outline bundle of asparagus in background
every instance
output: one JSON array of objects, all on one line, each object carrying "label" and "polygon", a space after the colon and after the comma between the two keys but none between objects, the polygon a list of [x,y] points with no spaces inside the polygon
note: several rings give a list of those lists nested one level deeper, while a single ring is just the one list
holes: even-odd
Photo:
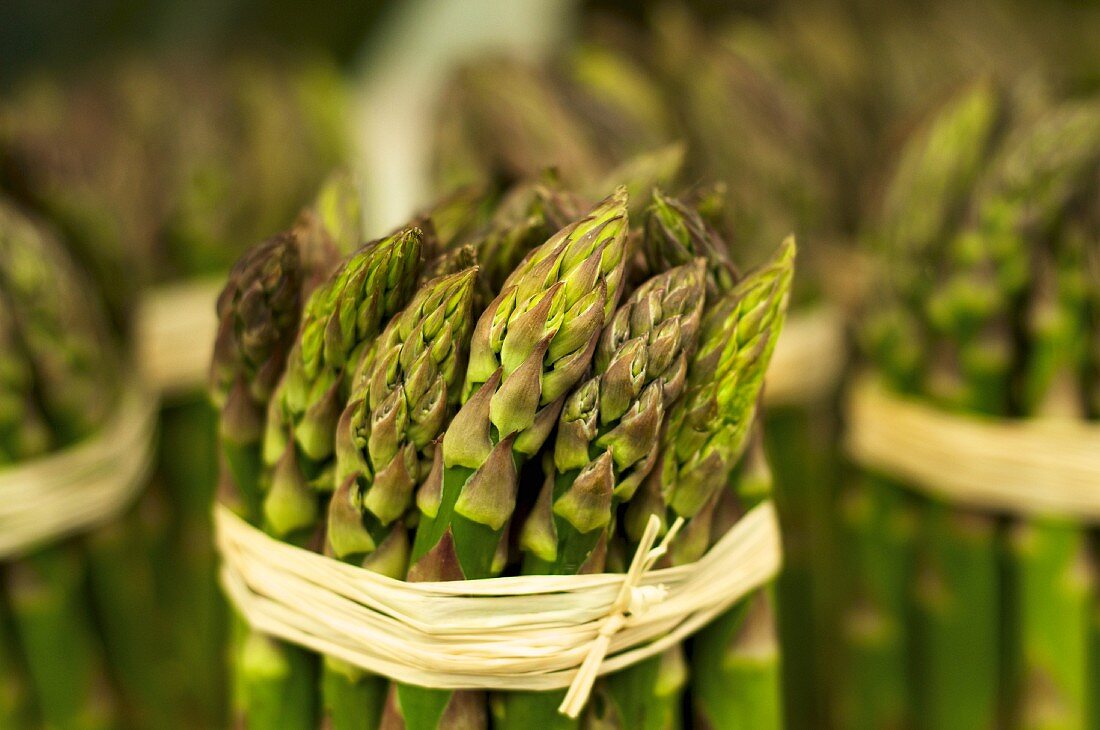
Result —
[{"label": "bundle of asparagus in background", "polygon": [[[127,339],[139,299],[152,285],[223,274],[247,246],[285,225],[344,155],[343,84],[333,69],[322,62],[274,64],[240,56],[216,69],[196,61],[134,59],[107,63],[64,85],[45,79],[28,81],[0,106],[0,187],[55,223],[110,301],[113,321]],[[157,563],[157,598],[174,639],[159,655],[172,666],[168,686],[178,703],[180,722],[197,726],[220,726],[225,712],[223,666],[225,611],[216,587],[209,508],[217,473],[213,415],[203,397],[201,379],[169,395],[162,412],[159,463],[143,509],[153,533],[148,548]],[[338,204],[338,200],[321,200],[319,206]]]},{"label": "bundle of asparagus in background", "polygon": [[[674,549],[674,562],[696,560],[754,496],[729,484],[754,429],[764,371],[781,328],[793,267],[794,244],[787,242],[767,266],[739,277],[722,243],[692,207],[657,194],[647,216],[664,224],[630,229],[624,188],[593,206],[545,178],[496,193],[466,190],[447,196],[410,225],[354,251],[312,294],[300,282],[304,241],[290,233],[255,248],[236,266],[220,303],[221,331],[214,366],[227,483],[243,515],[272,535],[383,574],[415,581],[479,579],[508,573],[563,574],[624,570],[648,515],[689,520]],[[396,685],[355,667],[253,634],[241,638],[236,669],[239,719],[252,727],[353,728],[467,728],[500,727],[679,727],[686,664],[680,649],[602,681],[590,708],[578,722],[557,713],[563,692],[487,695]],[[767,656],[772,686],[745,699],[749,716],[779,719],[776,656]],[[740,611],[724,621],[723,643],[732,649],[767,630],[768,619],[744,620]],[[724,653],[711,653],[700,675],[729,677]]]},{"label": "bundle of asparagus in background", "polygon": [[[3,583],[0,631],[0,681],[3,685],[0,724],[14,728],[42,726],[73,728],[174,726],[166,700],[168,679],[156,661],[167,647],[160,641],[164,627],[158,621],[144,524],[132,518],[121,518],[86,534],[35,548],[0,564]],[[111,335],[103,306],[54,236],[5,201],[0,204],[0,338],[3,363],[0,385],[0,461],[7,469],[69,447],[96,434],[119,406],[123,360]]]},{"label": "bundle of asparagus in background", "polygon": [[[1097,186],[1100,182],[1100,103],[1074,102],[1050,107],[1008,96],[981,82],[963,91],[943,107],[907,145],[888,192],[875,236],[884,259],[878,299],[864,329],[867,357],[889,388],[949,410],[1000,417],[1056,416],[1082,418],[1087,414],[1089,317],[1085,260],[1097,237]],[[1094,559],[1084,528],[1070,519],[1024,519],[955,506],[909,493],[886,473],[852,483],[844,505],[853,599],[840,626],[846,649],[840,660],[835,722],[842,727],[978,727],[983,726],[1086,727],[1096,709],[1087,700],[1093,670]]]}]

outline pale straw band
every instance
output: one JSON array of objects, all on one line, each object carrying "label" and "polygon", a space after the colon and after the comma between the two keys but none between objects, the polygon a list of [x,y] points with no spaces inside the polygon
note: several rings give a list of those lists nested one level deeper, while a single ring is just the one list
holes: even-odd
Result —
[{"label": "pale straw band", "polygon": [[775,576],[781,563],[780,533],[773,505],[768,501],[751,510],[695,564],[651,570],[667,542],[651,550],[659,528],[653,520],[627,574],[526,576],[440,583],[410,583],[394,580],[273,539],[219,505],[215,509],[217,541],[223,559],[222,582],[232,602],[254,629],[403,683],[446,689],[547,690],[571,687],[563,710],[572,716],[580,712],[597,675],[613,672],[661,652],[679,642]]},{"label": "pale straw band", "polygon": [[100,432],[69,448],[0,471],[0,558],[11,558],[28,552],[37,546],[97,525],[116,515],[128,506],[143,485],[151,465],[156,422],[156,399],[135,386],[124,393],[116,413]]},{"label": "pale straw band", "polygon": [[790,314],[778,341],[767,375],[765,401],[770,406],[813,403],[831,394],[839,382],[846,358],[844,319],[839,308],[827,305],[822,305],[803,311],[797,311]]},{"label": "pale straw band", "polygon": [[919,402],[897,396],[873,380],[863,379],[853,387],[848,417],[847,448],[857,462],[910,484],[950,503],[1028,516],[1052,516],[1084,521],[1100,522],[1100,425],[1069,419],[1040,418],[1023,420],[999,420],[947,412]]},{"label": "pale straw band", "polygon": [[138,358],[143,376],[150,385],[162,393],[176,393],[202,387],[206,383],[217,328],[216,301],[224,282],[223,276],[159,287],[147,293],[138,310],[135,322],[135,337],[138,348]]}]

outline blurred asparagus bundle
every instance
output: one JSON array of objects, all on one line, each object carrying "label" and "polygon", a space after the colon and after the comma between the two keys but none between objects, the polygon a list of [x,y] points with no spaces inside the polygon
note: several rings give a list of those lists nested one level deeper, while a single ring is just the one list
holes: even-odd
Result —
[{"label": "blurred asparagus bundle", "polygon": [[[869,364],[891,389],[953,411],[1001,417],[1086,417],[1096,371],[1089,369],[1086,343],[1094,339],[1095,286],[1086,264],[1098,238],[1097,195],[1100,178],[1100,105],[1093,101],[1048,104],[1026,92],[1008,94],[980,82],[954,95],[906,143],[872,231],[883,264],[862,339]],[[960,508],[909,493],[887,474],[867,474],[850,484],[844,507],[848,560],[854,580],[841,630],[844,641],[834,721],[842,727],[1087,727],[1097,719],[1088,693],[1094,679],[1095,552],[1083,525],[1067,519],[1023,519]]]},{"label": "blurred asparagus bundle", "polygon": [[[346,154],[344,84],[335,70],[321,60],[275,62],[242,56],[217,64],[182,58],[104,61],[65,85],[46,79],[28,80],[0,106],[0,187],[63,229],[77,257],[105,294],[122,341],[130,341],[137,304],[152,285],[223,274],[246,247],[286,225]],[[216,586],[209,508],[217,473],[214,417],[197,381],[168,399],[161,413],[159,464],[141,507],[149,534],[146,549],[156,560],[156,597],[172,638],[161,653],[170,675],[165,684],[176,703],[178,724],[215,727],[224,721],[226,686],[221,670],[225,648],[225,610]],[[312,209],[298,223],[308,236],[315,228]],[[346,204],[332,197],[318,201],[317,208]]]},{"label": "blurred asparagus bundle", "polygon": [[[648,516],[688,518],[688,529],[674,541],[674,562],[695,560],[753,497],[733,493],[730,480],[754,430],[763,375],[782,326],[793,268],[794,243],[786,242],[768,265],[739,277],[726,257],[725,246],[692,206],[656,193],[648,218],[665,224],[630,228],[625,187],[594,205],[545,176],[498,192],[467,189],[443,198],[411,224],[355,250],[311,293],[300,270],[309,243],[292,231],[253,249],[236,265],[219,307],[222,325],[213,368],[215,401],[220,405],[225,496],[254,524],[278,537],[390,576],[414,580],[463,580],[511,573],[566,574],[622,570]],[[678,727],[686,672],[680,649],[605,681],[585,716],[575,722],[557,713],[561,692],[502,694],[396,686],[353,667],[253,634],[241,639],[236,667],[238,720],[252,727],[412,728],[551,727],[643,727]],[[758,671],[773,681],[744,700],[751,717],[779,719],[777,655]],[[739,612],[725,624],[731,644],[745,629]]]},{"label": "blurred asparagus bundle", "polygon": [[[133,513],[81,535],[41,547],[0,564],[3,581],[3,659],[0,675],[4,688],[0,717],[5,728],[38,726],[84,728],[165,726],[171,714],[166,699],[167,676],[161,671],[163,625],[159,621],[143,523]],[[80,443],[103,429],[119,407],[125,363],[111,338],[105,310],[56,237],[6,202],[0,202],[0,339],[3,343],[2,413],[0,461],[7,469]]]}]

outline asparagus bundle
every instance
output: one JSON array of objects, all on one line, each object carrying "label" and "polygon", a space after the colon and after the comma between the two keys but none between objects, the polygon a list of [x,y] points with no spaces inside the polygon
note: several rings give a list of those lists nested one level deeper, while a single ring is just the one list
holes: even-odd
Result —
[{"label": "asparagus bundle", "polygon": [[[120,58],[61,84],[45,77],[21,83],[0,107],[0,186],[62,228],[78,259],[92,273],[109,304],[114,323],[128,338],[138,298],[150,284],[223,273],[246,246],[280,229],[344,154],[343,88],[335,69],[316,59],[273,61],[238,55],[217,64],[183,58]],[[209,506],[217,474],[215,419],[196,380],[164,401],[161,415],[159,460],[152,482],[134,516],[115,530],[140,536],[144,553],[154,556],[157,615],[168,619],[163,628],[141,619],[137,602],[129,620],[121,616],[106,638],[111,659],[139,682],[151,684],[133,649],[144,626],[173,636],[171,645],[157,655],[173,676],[161,686],[172,693],[179,722],[203,727],[224,724],[224,680],[219,673],[224,645],[224,608],[216,588]],[[97,594],[108,595],[141,584],[111,560],[104,560],[96,580]],[[125,541],[118,536],[101,535],[102,547],[126,555]]]},{"label": "asparagus bundle", "polygon": [[[1077,380],[1085,356],[1072,343],[1082,341],[1081,314],[1080,257],[1073,211],[1095,186],[1100,125],[1095,104],[1063,105],[1030,120],[1025,114],[979,182],[974,184],[975,138],[991,140],[993,96],[979,87],[947,110],[927,138],[916,143],[915,175],[901,184],[915,196],[922,188],[911,181],[949,180],[924,190],[958,191],[934,207],[927,222],[893,228],[889,241],[899,259],[887,291],[893,302],[870,329],[871,355],[894,389],[928,398],[942,407],[1003,417],[1041,414],[1041,405],[1083,403]],[[907,711],[923,727],[976,727],[1002,722],[1073,727],[1084,714],[1086,604],[1089,592],[1083,535],[1071,526],[1055,521],[1027,521],[1014,527],[1008,546],[1011,570],[1003,572],[1002,528],[994,515],[930,500],[915,502],[918,540],[912,632],[912,710],[898,697],[900,664],[893,653],[891,675],[875,655],[862,654],[865,670],[853,670],[850,679],[872,689],[892,675],[892,684],[861,718],[869,726],[905,722]],[[875,580],[854,607],[849,630],[870,629],[876,633],[854,634],[861,652],[899,638],[903,563],[896,549],[891,559],[864,563],[861,578]],[[864,556],[886,541],[898,547],[903,524],[897,494],[857,504],[863,523]],[[857,707],[855,683],[845,712]],[[939,134],[943,143],[927,144]]]},{"label": "asparagus bundle", "polygon": [[[7,203],[0,203],[0,336],[2,359],[0,382],[0,463],[9,466],[59,450],[93,434],[105,421],[119,401],[118,358],[108,334],[106,318],[102,308],[57,241]],[[86,586],[89,556],[78,538],[38,549],[2,565],[4,606],[3,642],[4,725],[18,727],[39,723],[52,727],[111,728],[124,720],[106,668]]]},{"label": "asparagus bundle", "polygon": [[[785,314],[795,249],[788,241],[769,264],[740,278],[724,254],[725,246],[692,205],[657,193],[645,232],[628,230],[628,197],[623,189],[568,222],[577,205],[570,193],[543,183],[520,184],[487,202],[483,194],[448,198],[420,219],[426,238],[409,227],[357,252],[310,297],[292,341],[303,284],[292,235],[269,240],[240,261],[222,302],[222,335],[213,373],[221,401],[226,474],[245,482],[241,501],[250,520],[281,539],[321,549],[333,556],[383,574],[414,581],[476,579],[514,570],[533,575],[621,570],[649,513],[689,520],[673,551],[675,563],[695,561],[718,536],[715,511],[730,525],[731,507],[717,507],[753,428],[764,373]],[[321,696],[324,725],[336,728],[469,728],[500,727],[678,727],[687,670],[680,648],[600,682],[587,715],[577,722],[557,713],[563,692],[498,694],[395,685],[329,657],[319,678],[306,651],[253,634],[242,638],[240,718],[251,726],[312,726]],[[762,716],[779,717],[775,654],[758,672],[776,691],[746,700]],[[430,257],[423,269],[434,272],[405,306],[409,279],[415,280],[421,249]],[[538,246],[530,242],[563,217],[568,221]],[[439,227],[456,232],[436,237],[434,215],[458,224]],[[646,255],[630,257],[629,240],[642,240]],[[481,311],[477,297],[487,291],[496,295]],[[736,611],[733,635],[747,633]],[[616,301],[636,281],[622,307]],[[628,260],[640,269],[627,278]]]},{"label": "asparagus bundle", "polygon": [[[1001,106],[997,91],[984,83],[963,90],[941,107],[906,144],[885,195],[877,231],[872,234],[889,262],[889,285],[881,286],[877,310],[866,322],[862,338],[878,373],[899,393],[917,392],[923,381],[925,328],[918,313],[932,290],[932,283],[923,273],[923,262],[939,258],[947,238],[965,213],[972,188],[996,135]],[[849,603],[843,607],[839,661],[833,718],[839,727],[902,727],[912,719],[906,688],[911,653],[908,594],[912,571],[913,506],[899,484],[884,475],[860,474],[848,483],[843,505],[845,552],[850,566]]]},{"label": "asparagus bundle", "polygon": [[[858,218],[859,175],[873,157],[869,126],[855,105],[867,76],[857,43],[847,44],[853,29],[818,12],[776,13],[775,26],[784,30],[780,44],[771,28],[730,13],[705,24],[682,9],[661,8],[639,30],[599,17],[571,48],[541,66],[514,72],[500,60],[486,60],[462,71],[440,105],[436,158],[441,181],[481,179],[513,179],[550,159],[560,163],[564,179],[583,188],[594,180],[622,175],[642,153],[679,138],[688,144],[648,156],[654,170],[679,156],[681,164],[653,174],[662,188],[687,175],[704,183],[694,197],[709,194],[707,218],[724,235],[713,239],[720,245],[736,244],[747,260],[763,261],[771,252],[766,249],[790,230],[805,235],[814,244],[806,249],[812,274],[795,288],[800,305],[846,286],[848,268],[821,254],[827,245],[844,243]],[[769,410],[767,435],[772,445],[777,484],[776,497],[784,525],[785,570],[781,578],[780,624],[785,641],[802,648],[784,668],[792,723],[807,726],[825,712],[823,693],[831,658],[826,655],[832,607],[838,598],[832,587],[832,487],[826,483],[835,469],[835,418],[827,395],[811,405],[800,403]],[[641,213],[653,183],[630,192]],[[543,127],[568,135],[553,155],[554,136]],[[532,118],[531,109],[540,102],[547,111]],[[727,181],[721,188],[706,187],[714,178]],[[846,274],[844,278],[829,276],[833,268]]]},{"label": "asparagus bundle", "polygon": [[[1032,282],[1028,250],[1056,227],[1070,202],[1080,194],[1080,184],[1095,177],[1100,119],[1094,106],[1054,108],[1009,142],[981,192],[975,207],[973,228],[952,241],[948,254],[957,260],[954,279],[928,303],[933,338],[950,338],[943,349],[956,348],[957,366],[934,361],[927,390],[941,403],[1002,415],[1020,414],[1010,378],[1020,367],[1021,352],[1013,349],[1012,332],[1024,319],[1022,299]],[[1012,602],[1005,608],[998,627],[997,561],[991,518],[933,513],[926,529],[931,535],[929,554],[938,592],[927,614],[931,630],[920,646],[928,648],[929,694],[921,700],[930,720],[940,725],[992,722],[998,712],[1016,715],[1008,706],[1016,691],[998,683],[1016,681],[1012,656],[996,663],[1006,640],[1010,650],[1018,645],[1019,629],[1008,620],[1017,612]],[[957,645],[964,637],[977,652],[960,656]],[[955,611],[943,604],[943,594],[959,602]],[[982,694],[976,696],[975,675],[984,676]],[[1020,613],[1026,638],[1032,616]],[[1027,662],[1032,662],[1036,649],[1028,647]],[[1072,697],[1072,689],[1064,689],[1063,700]],[[968,671],[968,659],[978,671]]]}]

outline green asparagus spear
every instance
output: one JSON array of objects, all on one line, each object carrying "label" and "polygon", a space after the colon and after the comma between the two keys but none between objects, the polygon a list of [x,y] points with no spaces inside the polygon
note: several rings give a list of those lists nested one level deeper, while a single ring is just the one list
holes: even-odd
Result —
[{"label": "green asparagus spear", "polygon": [[[627,229],[625,192],[620,190],[597,206],[586,217],[562,229],[524,259],[475,326],[462,399],[464,403],[444,435],[438,457],[441,463],[416,496],[421,515],[410,560],[409,581],[487,578],[499,570],[494,559],[516,503],[519,465],[541,448],[558,419],[565,397],[589,367],[603,324],[613,310],[621,290]],[[485,726],[485,701],[477,692],[449,692],[399,685],[396,706],[408,730]]]},{"label": "green asparagus spear", "polygon": [[[757,592],[718,618],[697,634],[692,641],[692,699],[695,727],[716,730],[739,728],[783,728],[780,694],[780,660],[776,633],[773,590],[766,589]],[[745,509],[767,497],[771,491],[771,476],[758,427],[743,461],[738,468],[730,488],[721,492],[710,521],[710,542],[716,541],[730,529]]]},{"label": "green asparagus spear", "polygon": [[[329,504],[327,527],[328,549],[339,558],[395,578],[405,577],[409,552],[408,535],[402,516],[412,506],[414,494],[431,469],[436,439],[442,432],[457,401],[472,320],[471,307],[477,271],[476,267],[426,282],[406,309],[391,321],[358,372],[350,401],[342,415],[337,432],[337,489]],[[323,688],[327,724],[334,729],[376,727],[381,718],[387,681],[327,657]]]},{"label": "green asparagus spear", "polygon": [[690,520],[700,511],[727,480],[746,445],[756,412],[757,397],[763,385],[763,377],[784,321],[795,256],[794,240],[788,237],[768,265],[747,274],[730,292],[718,300],[705,315],[699,349],[691,363],[685,395],[669,412],[659,465],[646,483],[650,496],[644,501],[632,501],[627,512],[627,532],[633,540],[639,539],[656,498],[669,507],[670,514]]},{"label": "green asparagus spear", "polygon": [[286,372],[271,401],[264,444],[265,465],[272,471],[272,482],[264,501],[264,518],[276,535],[284,536],[313,527],[316,517],[317,501],[309,495],[309,488],[330,492],[334,489],[332,468],[335,426],[350,389],[350,376],[363,353],[391,315],[400,310],[412,292],[421,263],[422,235],[420,229],[408,228],[360,248],[321,288],[313,292],[306,304],[299,335],[289,354]]},{"label": "green asparagus spear", "polygon": [[237,491],[237,495],[223,495],[223,499],[240,499],[239,510],[252,524],[260,524],[262,507],[260,476],[262,465],[260,449],[267,406],[282,372],[298,326],[303,274],[298,238],[293,234],[281,234],[247,251],[234,266],[217,303],[219,322],[210,377],[211,398],[220,412],[219,433],[222,456]]},{"label": "green asparagus spear", "polygon": [[[1017,641],[1020,685],[1016,715],[1022,727],[1071,730],[1086,727],[1086,701],[1089,672],[1088,641],[1095,580],[1087,532],[1070,519],[1025,520],[1014,527],[1009,544],[1019,596],[1019,637]],[[1079,419],[1085,416],[1085,396],[1082,379],[1087,349],[1082,232],[1060,224],[1053,240],[1036,240],[1033,268],[1035,279],[1027,320],[1030,348],[1024,388],[1024,414]]]},{"label": "green asparagus spear", "polygon": [[689,262],[696,257],[704,257],[707,269],[707,295],[712,298],[731,289],[738,279],[738,273],[729,259],[726,245],[698,211],[678,200],[666,196],[656,190],[653,195],[653,201],[647,212],[645,224],[645,243],[643,250],[649,270],[656,272]]}]

